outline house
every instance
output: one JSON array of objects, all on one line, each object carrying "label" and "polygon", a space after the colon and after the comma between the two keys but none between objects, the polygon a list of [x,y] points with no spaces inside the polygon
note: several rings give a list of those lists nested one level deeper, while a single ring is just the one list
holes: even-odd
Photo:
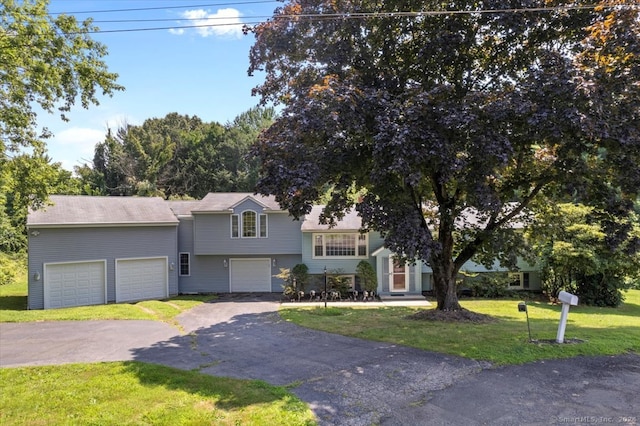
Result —
[{"label": "house", "polygon": [[[167,201],[157,198],[69,196],[51,196],[51,205],[28,214],[28,308],[41,309],[165,298],[179,293],[282,292],[282,280],[274,276],[281,270],[303,263],[319,283],[327,272],[349,277],[353,288],[359,287],[355,272],[359,261],[368,261],[377,271],[378,293],[383,295],[418,296],[431,288],[431,268],[419,262],[413,265],[398,264],[377,232],[361,233],[360,218],[351,210],[334,228],[318,223],[323,206],[317,206],[301,221],[294,220],[276,203],[274,198],[246,193],[211,193],[199,201]],[[523,264],[521,288],[539,288],[539,276],[533,268]],[[474,271],[483,268],[469,262],[468,269]]]}]

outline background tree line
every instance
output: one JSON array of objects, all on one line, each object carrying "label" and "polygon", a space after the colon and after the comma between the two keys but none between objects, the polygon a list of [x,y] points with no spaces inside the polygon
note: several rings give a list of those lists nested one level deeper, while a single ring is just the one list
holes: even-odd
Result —
[{"label": "background tree line", "polygon": [[15,152],[5,149],[0,164],[0,249],[7,254],[26,250],[26,221],[28,210],[44,207],[48,196],[52,194],[99,195],[110,196],[160,196],[164,198],[201,198],[209,192],[252,192],[258,177],[257,160],[248,158],[246,154],[262,129],[268,127],[275,118],[275,109],[255,107],[239,115],[231,123],[203,122],[199,117],[170,113],[165,118],[149,118],[140,126],[124,124],[114,131],[108,130],[103,141],[96,144],[92,163],[75,167],[75,175],[48,157],[44,143],[36,145],[30,151]]},{"label": "background tree line", "polygon": [[108,131],[104,140],[96,145],[92,164],[76,167],[75,171],[79,178],[83,193],[97,195],[121,195],[160,196],[166,198],[201,198],[209,192],[253,192],[257,178],[257,163],[246,155],[260,132],[271,124],[275,116],[274,109],[256,107],[237,116],[233,122],[222,125],[216,122],[206,123],[196,116],[192,116],[170,113],[166,117],[149,119],[139,126],[123,124],[114,132]]}]

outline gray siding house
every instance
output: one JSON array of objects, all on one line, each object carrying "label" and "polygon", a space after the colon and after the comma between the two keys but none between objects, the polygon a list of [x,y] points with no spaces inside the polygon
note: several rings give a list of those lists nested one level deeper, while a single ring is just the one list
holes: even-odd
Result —
[{"label": "gray siding house", "polygon": [[[418,296],[431,288],[431,269],[419,261],[414,265],[399,265],[377,232],[360,233],[361,223],[355,211],[351,211],[334,227],[318,224],[322,206],[315,206],[303,220],[293,220],[272,198],[246,193],[210,193],[200,201],[166,201],[159,198],[67,196],[51,196],[51,206],[28,214],[28,305],[31,310],[166,298],[179,293],[282,292],[282,281],[274,277],[281,270],[304,262],[311,274],[321,279],[325,272],[350,277],[353,288],[359,288],[355,269],[360,261],[366,260],[377,270],[379,295]],[[519,288],[539,289],[539,275],[533,267],[522,264]],[[472,272],[486,272],[481,266],[469,262],[462,268]]]}]

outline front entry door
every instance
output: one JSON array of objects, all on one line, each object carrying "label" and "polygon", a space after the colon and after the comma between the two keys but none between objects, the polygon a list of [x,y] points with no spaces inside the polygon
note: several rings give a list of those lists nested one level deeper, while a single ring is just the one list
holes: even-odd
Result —
[{"label": "front entry door", "polygon": [[390,256],[389,261],[389,268],[390,272],[389,277],[389,287],[391,292],[404,292],[408,290],[409,276],[409,269],[407,265],[403,264],[396,259]]}]

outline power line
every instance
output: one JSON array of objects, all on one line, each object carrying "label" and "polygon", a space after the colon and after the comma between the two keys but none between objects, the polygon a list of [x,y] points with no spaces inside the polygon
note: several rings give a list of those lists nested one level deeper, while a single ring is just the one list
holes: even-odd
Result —
[{"label": "power line", "polygon": [[[200,18],[166,19],[119,20],[103,21],[95,21],[93,22],[114,23],[139,22],[187,21],[204,21],[197,25],[182,25],[157,27],[101,30],[92,31],[91,34],[146,31],[173,30],[200,28],[210,28],[222,26],[249,26],[264,23],[263,18],[275,20],[296,20],[300,19],[311,20],[390,18],[412,18],[449,15],[478,14],[525,13],[556,12],[594,9],[603,5],[592,4],[594,5],[582,5],[528,8],[495,9],[477,10],[436,10],[415,12],[411,11],[401,12],[346,12],[331,14],[303,14],[264,16],[249,16],[243,18],[258,21],[231,23],[203,23],[218,20],[230,19],[228,17],[220,17],[216,16]],[[625,4],[605,5],[605,7],[640,9],[640,4]]]},{"label": "power line", "polygon": [[171,6],[163,6],[153,7],[137,8],[115,9],[98,10],[61,12],[52,12],[48,15],[63,15],[61,14],[69,15],[88,14],[121,12],[142,11],[156,10],[177,9],[186,9],[210,7],[223,6],[240,6],[249,4],[278,3],[278,0],[251,0],[240,2],[236,1],[232,2],[203,4],[195,5]]},{"label": "power line", "polygon": [[[221,20],[227,20],[231,17],[219,16],[208,16],[210,17],[198,18],[166,18],[144,19],[125,19],[103,20],[92,20],[92,24],[105,23],[121,23],[144,22],[165,22],[188,21],[198,21]],[[242,16],[243,18],[250,19],[267,19],[272,17],[272,15],[263,15],[261,16]]]},{"label": "power line", "polygon": [[[198,28],[211,28],[215,27],[236,26],[250,26],[259,24],[264,21],[257,21],[255,22],[247,22],[229,23],[209,24],[199,25],[177,26],[158,27],[142,28],[121,29],[107,30],[101,30],[89,32],[89,34],[116,33],[137,32],[169,30],[191,29]],[[66,33],[64,34],[73,35],[80,33]]]}]

